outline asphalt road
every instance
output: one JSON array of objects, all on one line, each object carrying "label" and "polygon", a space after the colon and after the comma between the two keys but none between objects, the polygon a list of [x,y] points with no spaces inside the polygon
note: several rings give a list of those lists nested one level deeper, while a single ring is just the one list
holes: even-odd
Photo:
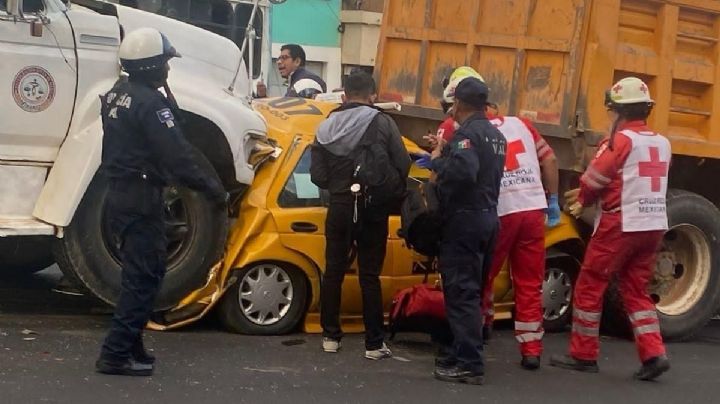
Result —
[{"label": "asphalt road", "polygon": [[[158,357],[155,377],[135,378],[99,375],[94,372],[93,365],[109,319],[107,308],[91,300],[52,293],[48,289],[58,276],[50,271],[22,281],[0,280],[0,403],[147,403],[151,402],[200,403],[550,403],[705,403],[719,402],[720,386],[717,382],[720,369],[720,321],[713,321],[694,341],[667,345],[673,368],[657,382],[638,382],[631,379],[631,373],[639,366],[632,342],[603,337],[600,374],[582,374],[544,366],[537,372],[524,371],[518,366],[519,355],[508,324],[502,325],[487,349],[487,373],[484,387],[441,383],[432,378],[433,350],[426,335],[402,334],[389,344],[397,357],[377,362],[364,359],[362,338],[358,335],[347,336],[340,354],[327,354],[320,351],[320,336],[300,334],[276,337],[257,337],[228,334],[211,320],[173,333],[149,332],[146,343]],[[568,334],[551,334],[546,337],[546,355],[564,352]]]}]

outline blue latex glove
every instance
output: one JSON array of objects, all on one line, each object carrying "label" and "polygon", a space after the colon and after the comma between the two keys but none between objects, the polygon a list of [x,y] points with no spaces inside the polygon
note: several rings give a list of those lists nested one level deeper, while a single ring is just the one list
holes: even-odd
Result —
[{"label": "blue latex glove", "polygon": [[426,169],[430,169],[431,167],[431,155],[426,153],[422,153],[424,154],[412,154],[412,157],[415,158],[414,162],[418,167]]},{"label": "blue latex glove", "polygon": [[554,227],[560,224],[560,218],[561,210],[559,206],[558,199],[558,194],[551,194],[548,199],[548,207],[546,211],[547,215],[547,221],[546,223],[548,227]]}]

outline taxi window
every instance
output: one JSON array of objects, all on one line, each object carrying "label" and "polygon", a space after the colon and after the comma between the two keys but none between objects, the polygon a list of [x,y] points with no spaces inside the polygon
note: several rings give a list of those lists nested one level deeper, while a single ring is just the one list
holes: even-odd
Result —
[{"label": "taxi window", "polygon": [[319,189],[316,185],[311,182],[310,175],[310,164],[311,160],[310,153],[310,147],[306,148],[292,173],[288,178],[283,189],[278,199],[279,206],[286,208],[313,207],[321,207],[327,205],[327,191]]}]

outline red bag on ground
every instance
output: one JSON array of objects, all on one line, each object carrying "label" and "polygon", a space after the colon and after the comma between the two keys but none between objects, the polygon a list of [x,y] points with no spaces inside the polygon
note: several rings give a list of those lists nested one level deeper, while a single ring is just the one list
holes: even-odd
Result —
[{"label": "red bag on ground", "polygon": [[443,292],[438,286],[433,286],[424,283],[398,291],[393,298],[389,319],[389,328],[392,339],[397,331],[414,331],[431,332],[439,326],[437,325],[446,323],[446,317]]}]

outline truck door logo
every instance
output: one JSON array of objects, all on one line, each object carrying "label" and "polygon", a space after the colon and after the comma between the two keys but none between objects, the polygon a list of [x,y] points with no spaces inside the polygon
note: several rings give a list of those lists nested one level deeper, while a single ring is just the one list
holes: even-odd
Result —
[{"label": "truck door logo", "polygon": [[53,100],[56,92],[56,85],[54,80],[48,71],[41,67],[37,66],[27,66],[17,73],[13,81],[12,91],[15,102],[22,110],[33,113],[43,111],[49,107]]}]

